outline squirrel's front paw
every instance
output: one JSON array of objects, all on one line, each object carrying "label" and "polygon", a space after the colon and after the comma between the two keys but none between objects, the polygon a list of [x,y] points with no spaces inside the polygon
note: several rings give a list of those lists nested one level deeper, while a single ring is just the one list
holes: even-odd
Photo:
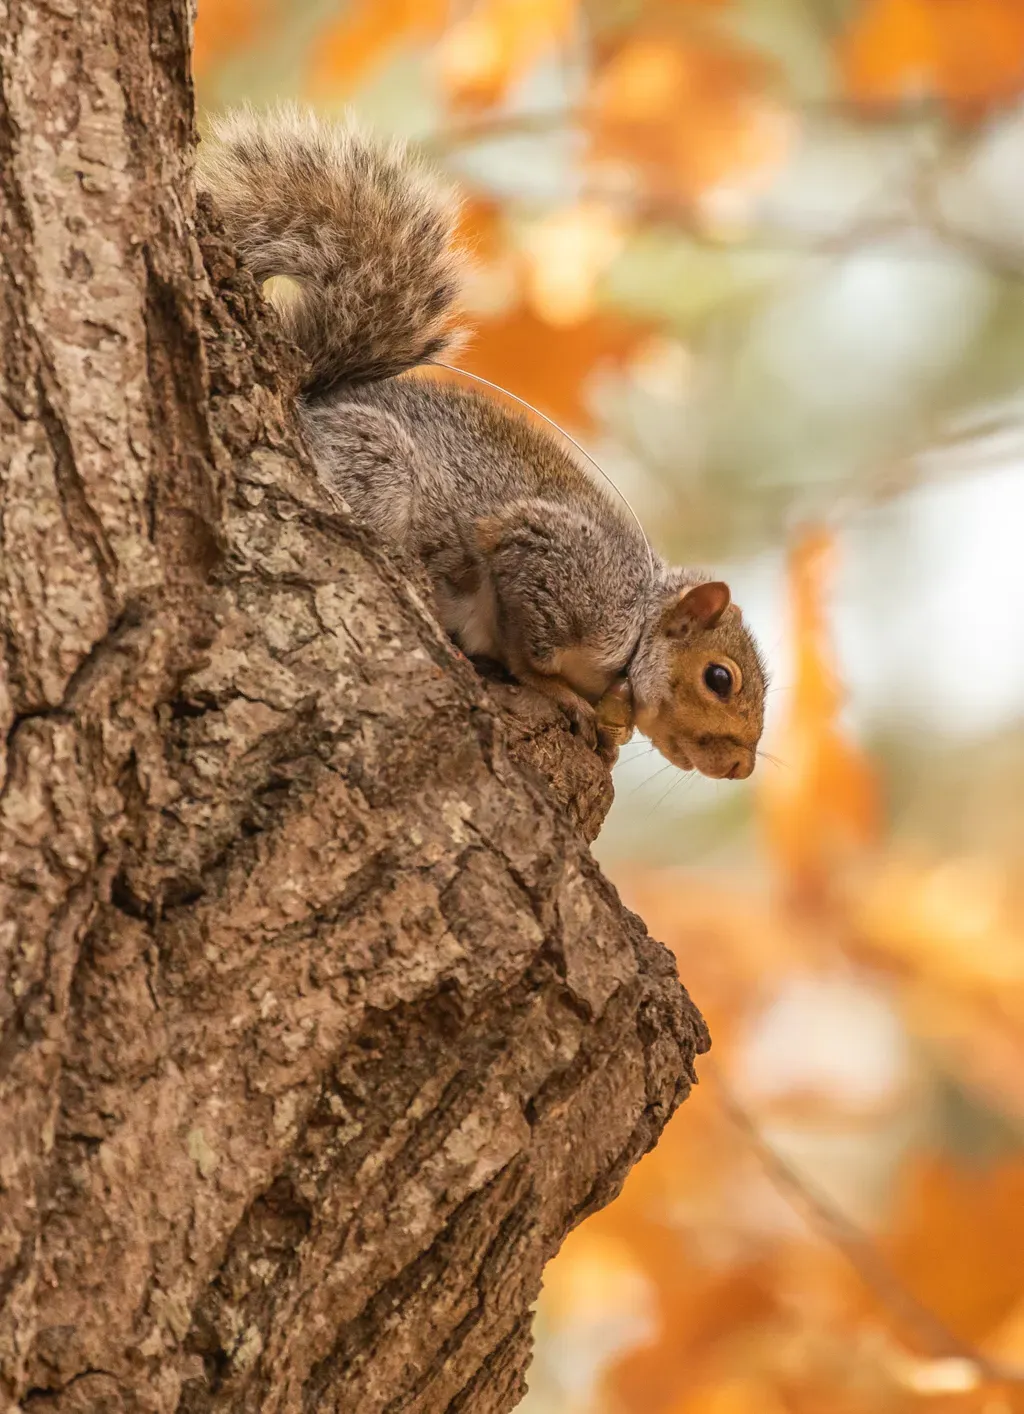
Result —
[{"label": "squirrel's front paw", "polygon": [[624,678],[614,683],[596,705],[595,712],[598,739],[597,750],[609,767],[615,765],[620,747],[628,742],[634,729],[632,693],[628,680]]}]

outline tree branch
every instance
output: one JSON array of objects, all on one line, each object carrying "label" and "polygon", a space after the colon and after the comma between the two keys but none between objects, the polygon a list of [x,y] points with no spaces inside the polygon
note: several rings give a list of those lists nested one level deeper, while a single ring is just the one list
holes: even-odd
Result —
[{"label": "tree branch", "polygon": [[909,1331],[933,1359],[963,1361],[978,1382],[984,1381],[1002,1384],[1024,1384],[1024,1368],[993,1360],[957,1336],[905,1286],[866,1235],[790,1165],[763,1136],[760,1129],[723,1080],[716,1066],[710,1072],[723,1110],[757,1156],[772,1182],[797,1209],[805,1213],[814,1228],[828,1243],[841,1251],[867,1286],[902,1327]]}]

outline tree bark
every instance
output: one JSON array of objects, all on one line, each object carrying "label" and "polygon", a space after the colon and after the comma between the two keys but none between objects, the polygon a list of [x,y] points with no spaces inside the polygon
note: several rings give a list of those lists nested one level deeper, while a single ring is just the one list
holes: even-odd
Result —
[{"label": "tree bark", "polygon": [[184,0],[0,0],[0,361],[0,1116],[0,1409],[43,1411],[508,1411],[521,1398],[541,1269],[573,1224],[611,1198],[688,1090],[706,1032],[665,951],[620,904],[586,850],[611,799],[607,774],[545,701],[516,686],[484,683],[438,630],[416,571],[393,564],[316,484],[289,414],[297,366],[205,209],[190,211],[189,21]]}]

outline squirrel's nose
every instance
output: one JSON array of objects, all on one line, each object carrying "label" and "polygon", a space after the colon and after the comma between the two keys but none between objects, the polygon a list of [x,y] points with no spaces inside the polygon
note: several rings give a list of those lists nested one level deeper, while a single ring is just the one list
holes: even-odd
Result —
[{"label": "squirrel's nose", "polygon": [[751,752],[737,757],[727,773],[727,779],[744,779],[750,776],[754,768],[755,754]]}]

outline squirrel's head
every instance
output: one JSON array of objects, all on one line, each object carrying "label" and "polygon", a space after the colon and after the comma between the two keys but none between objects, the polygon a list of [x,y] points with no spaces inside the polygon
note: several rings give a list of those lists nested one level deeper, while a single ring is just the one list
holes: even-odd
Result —
[{"label": "squirrel's head", "polygon": [[762,657],[725,583],[715,581],[666,586],[663,602],[640,641],[629,670],[636,725],[666,759],[684,770],[695,769],[712,778],[744,779],[753,772],[763,725],[766,678]]}]

